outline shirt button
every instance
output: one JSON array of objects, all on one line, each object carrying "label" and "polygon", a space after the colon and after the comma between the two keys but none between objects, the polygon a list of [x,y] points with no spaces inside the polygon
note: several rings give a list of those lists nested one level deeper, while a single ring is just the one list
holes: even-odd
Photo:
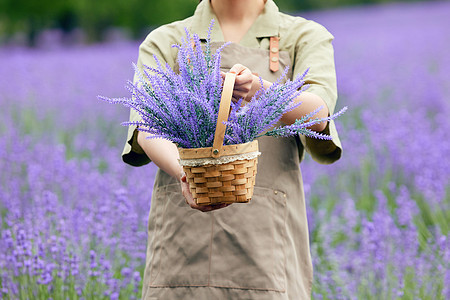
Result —
[{"label": "shirt button", "polygon": [[273,47],[272,49],[271,47],[271,52],[273,53],[277,53],[278,52],[278,48],[277,47]]},{"label": "shirt button", "polygon": [[277,189],[276,191],[275,189],[274,194],[277,195],[278,193]]},{"label": "shirt button", "polygon": [[272,62],[277,62],[278,60],[278,58],[277,57],[273,57],[271,58]]}]

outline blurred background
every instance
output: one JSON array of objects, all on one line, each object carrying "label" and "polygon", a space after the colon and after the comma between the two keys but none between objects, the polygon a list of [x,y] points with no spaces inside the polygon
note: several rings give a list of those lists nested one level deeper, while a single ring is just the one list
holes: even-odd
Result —
[{"label": "blurred background", "polygon": [[[96,299],[140,299],[146,251],[148,213],[150,209],[152,188],[157,167],[153,164],[138,168],[124,164],[120,156],[126,137],[127,128],[119,124],[128,120],[129,109],[98,100],[97,95],[109,97],[130,97],[125,85],[133,76],[132,62],[137,60],[139,43],[156,26],[192,15],[198,0],[0,0],[0,299]],[[429,299],[450,300],[450,1],[320,0],[275,0],[281,11],[299,15],[322,24],[333,34],[339,99],[337,109],[348,106],[348,111],[335,122],[343,145],[343,158],[331,165],[320,165],[307,156],[301,165],[314,270],[313,299]]]},{"label": "blurred background", "polygon": [[[182,19],[192,14],[199,0],[131,0],[127,1],[115,0],[100,0],[96,1],[82,0],[43,0],[39,1],[31,0],[0,0],[0,43],[16,43],[36,46],[40,35],[45,31],[57,29],[62,34],[61,38],[68,42],[80,41],[87,42],[94,42],[115,38],[120,35],[135,39],[142,39],[148,31],[157,26],[175,20]],[[276,2],[282,12],[295,12],[327,9],[359,5],[367,5],[381,3],[394,2],[391,0],[277,0]],[[419,0],[404,0],[396,2],[416,2]]]}]

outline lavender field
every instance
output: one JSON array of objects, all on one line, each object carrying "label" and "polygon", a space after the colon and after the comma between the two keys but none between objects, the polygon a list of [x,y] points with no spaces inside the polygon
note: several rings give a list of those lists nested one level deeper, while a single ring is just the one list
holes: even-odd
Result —
[{"label": "lavender field", "polygon": [[[339,94],[338,109],[348,105],[348,110],[337,122],[344,149],[343,159],[332,165],[319,165],[308,157],[302,166],[308,210],[312,254],[315,268],[313,299],[450,299],[450,240],[449,236],[450,166],[450,2],[427,2],[412,4],[399,4],[308,13],[306,17],[319,21],[334,34]],[[139,299],[146,247],[146,227],[155,166],[132,168],[121,162],[120,154],[127,130],[119,125],[129,117],[126,108],[97,100],[97,94],[115,97],[128,96],[124,83],[133,76],[132,64],[137,58],[138,42],[117,41],[104,44],[66,47],[53,43],[35,50],[9,46],[0,49],[0,299]]]}]

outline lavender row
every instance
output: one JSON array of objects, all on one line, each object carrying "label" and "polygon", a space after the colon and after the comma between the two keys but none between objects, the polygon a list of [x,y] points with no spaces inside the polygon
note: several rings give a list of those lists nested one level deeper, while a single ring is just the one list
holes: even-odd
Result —
[{"label": "lavender row", "polygon": [[[334,165],[321,167],[309,160],[302,164],[305,187],[310,203],[308,210],[311,235],[312,254],[315,259],[315,299],[437,299],[450,297],[450,251],[448,216],[450,201],[449,185],[450,151],[450,82],[447,75],[450,70],[450,61],[446,53],[450,46],[450,40],[446,31],[450,22],[443,12],[449,8],[449,3],[435,1],[433,4],[393,5],[375,7],[367,11],[358,7],[344,16],[334,12],[316,15],[325,25],[334,29],[340,103],[351,108],[338,124],[344,146],[344,157]],[[352,34],[348,34],[348,28],[352,28]]]},{"label": "lavender row", "polygon": [[[0,147],[2,154],[0,165],[2,172],[0,177],[1,221],[2,225],[0,247],[2,251],[0,255],[2,298],[15,299],[18,295],[22,300],[49,296],[57,299],[83,297],[94,299],[109,298],[114,299],[121,295],[128,299],[127,291],[136,296],[140,288],[140,281],[145,255],[146,223],[150,200],[153,169],[132,169],[116,161],[117,153],[107,148],[100,152],[108,164],[98,160],[68,160],[64,145],[36,143],[12,130],[0,138]],[[142,178],[140,182],[130,181],[131,176]]]}]

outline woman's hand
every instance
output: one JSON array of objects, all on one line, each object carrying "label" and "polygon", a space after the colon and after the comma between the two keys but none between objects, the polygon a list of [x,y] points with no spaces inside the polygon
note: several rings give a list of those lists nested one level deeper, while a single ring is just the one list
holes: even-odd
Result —
[{"label": "woman's hand", "polygon": [[[235,103],[242,98],[249,102],[255,94],[261,87],[261,82],[266,90],[273,84],[265,80],[261,81],[259,77],[253,74],[250,69],[240,64],[236,64],[228,71],[231,73],[235,73],[236,77],[232,99]],[[289,125],[294,123],[298,119],[322,106],[323,108],[312,118],[327,118],[329,111],[326,104],[322,98],[315,94],[304,91],[298,97],[294,99],[294,103],[302,102],[302,105],[298,106],[294,109],[283,114],[280,121]],[[325,129],[328,122],[323,122],[311,126],[307,129],[315,130],[313,131],[321,132]],[[225,77],[225,73],[222,73],[223,77]]]},{"label": "woman's hand", "polygon": [[199,210],[203,212],[206,212],[218,209],[224,208],[230,205],[230,204],[205,205],[198,205],[196,204],[190,191],[188,182],[185,174],[183,174],[180,179],[182,189],[182,193],[185,198],[186,203],[192,208],[195,209]]},{"label": "woman's hand", "polygon": [[[255,89],[255,78],[258,79],[255,75],[253,75],[250,69],[240,64],[236,64],[228,71],[231,73],[235,73],[236,77],[232,99],[233,102],[236,102],[242,98],[247,101],[250,101],[253,96],[255,92],[254,87]],[[222,76],[225,76],[225,73],[222,73]],[[259,80],[256,80],[257,85]]]}]

